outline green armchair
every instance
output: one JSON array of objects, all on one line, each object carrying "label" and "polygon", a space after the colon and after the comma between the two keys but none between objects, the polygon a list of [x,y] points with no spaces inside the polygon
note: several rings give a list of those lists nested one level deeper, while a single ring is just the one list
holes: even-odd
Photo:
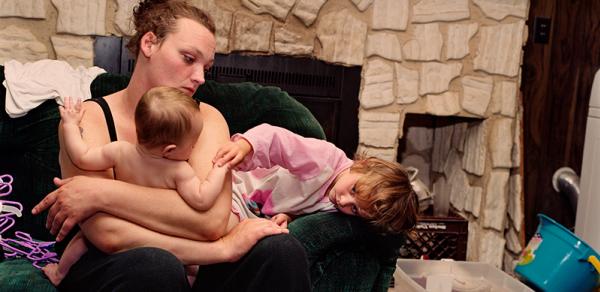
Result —
[{"label": "green armchair", "polygon": [[[338,213],[320,213],[301,217],[290,224],[289,230],[305,247],[309,257],[312,286],[314,291],[386,291],[394,270],[399,248],[403,240],[402,236],[385,237],[372,232],[364,222]],[[44,227],[45,215],[32,216],[30,210],[45,195],[53,190],[52,177],[59,176],[57,128],[60,119],[55,101],[47,101],[21,118],[10,119],[4,110],[5,100],[5,88],[0,85],[0,174],[10,174],[14,177],[13,192],[7,199],[21,202],[25,208],[23,217],[17,219],[15,226],[1,236],[6,238],[13,237],[12,232],[18,230],[30,233],[32,237],[41,240],[53,240]],[[241,132],[261,123],[268,123],[286,128],[306,137],[325,138],[323,130],[307,108],[279,88],[267,87],[252,83],[223,84],[207,81],[193,97],[214,106],[222,112],[228,122],[231,133]],[[56,291],[46,278],[25,259],[0,261],[0,291]],[[103,96],[124,88],[129,80],[125,76],[102,74],[95,79],[91,86],[92,97]],[[4,81],[4,68],[0,65],[0,82]]]}]

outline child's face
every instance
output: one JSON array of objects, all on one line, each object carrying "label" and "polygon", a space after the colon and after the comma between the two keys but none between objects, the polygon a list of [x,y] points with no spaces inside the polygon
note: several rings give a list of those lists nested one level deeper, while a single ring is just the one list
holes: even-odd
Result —
[{"label": "child's face", "polygon": [[364,211],[357,206],[355,196],[355,185],[356,183],[362,175],[362,174],[350,172],[348,169],[340,174],[336,183],[330,190],[328,194],[329,199],[336,207],[342,213],[354,216],[359,216],[364,217]]}]

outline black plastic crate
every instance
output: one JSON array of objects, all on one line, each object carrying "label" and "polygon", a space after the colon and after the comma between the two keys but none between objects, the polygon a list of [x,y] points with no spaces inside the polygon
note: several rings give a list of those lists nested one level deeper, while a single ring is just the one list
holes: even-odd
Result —
[{"label": "black plastic crate", "polygon": [[420,217],[414,230],[406,236],[405,243],[400,250],[401,257],[406,258],[411,258],[442,259],[447,258],[457,260],[466,260],[466,256],[468,236],[468,221],[460,216],[452,213],[447,217],[435,217],[425,215]]}]

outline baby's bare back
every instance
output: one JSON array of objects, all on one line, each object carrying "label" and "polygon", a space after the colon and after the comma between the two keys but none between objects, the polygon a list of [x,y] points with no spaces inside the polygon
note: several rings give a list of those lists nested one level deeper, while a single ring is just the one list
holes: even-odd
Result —
[{"label": "baby's bare back", "polygon": [[123,149],[121,157],[116,163],[115,168],[116,179],[127,182],[143,186],[158,188],[176,189],[175,176],[179,169],[186,166],[187,162],[183,161],[176,161],[143,153],[138,150],[134,144],[129,144]]}]

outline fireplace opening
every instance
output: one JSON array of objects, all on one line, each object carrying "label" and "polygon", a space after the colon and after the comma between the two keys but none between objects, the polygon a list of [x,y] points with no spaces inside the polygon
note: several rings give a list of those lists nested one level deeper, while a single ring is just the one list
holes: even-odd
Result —
[{"label": "fireplace opening", "polygon": [[420,194],[421,210],[432,209],[435,216],[448,216],[451,207],[460,212],[473,212],[470,194],[458,193],[468,191],[472,180],[469,176],[468,171],[464,171],[463,160],[468,159],[468,155],[465,155],[465,142],[482,121],[476,118],[435,116],[423,114],[406,114],[403,125],[403,137],[399,140],[397,161],[406,166],[410,166],[419,170],[417,176],[428,191],[427,195]]}]

